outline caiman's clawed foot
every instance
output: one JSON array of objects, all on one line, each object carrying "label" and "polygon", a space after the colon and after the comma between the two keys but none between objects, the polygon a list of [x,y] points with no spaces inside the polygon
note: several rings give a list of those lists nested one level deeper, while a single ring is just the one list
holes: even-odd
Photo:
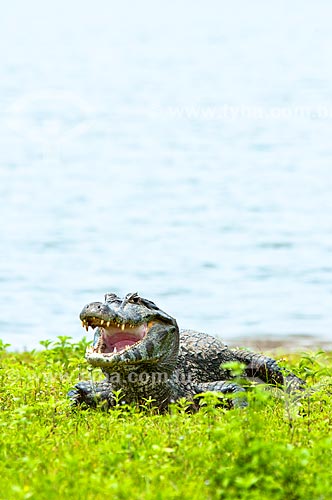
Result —
[{"label": "caiman's clawed foot", "polygon": [[76,384],[74,388],[68,392],[68,396],[72,402],[72,406],[92,406],[90,407],[104,406],[109,407],[112,399],[112,391],[109,383],[105,382],[96,382],[96,383],[85,381],[83,381]]}]

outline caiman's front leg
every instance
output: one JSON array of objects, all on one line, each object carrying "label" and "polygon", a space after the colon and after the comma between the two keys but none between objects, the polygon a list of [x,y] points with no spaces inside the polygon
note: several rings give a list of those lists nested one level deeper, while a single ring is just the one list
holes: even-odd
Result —
[{"label": "caiman's front leg", "polygon": [[114,395],[111,384],[105,380],[100,382],[84,381],[77,383],[73,389],[68,392],[68,396],[71,400],[73,406],[88,405],[86,406],[95,407],[101,404],[108,408],[114,405]]},{"label": "caiman's front leg", "polygon": [[238,360],[246,365],[244,372],[247,377],[258,377],[264,382],[276,385],[283,385],[288,393],[297,390],[303,390],[305,387],[305,382],[286,369],[279,366],[277,362],[272,358],[245,350],[239,349],[231,349],[232,352]]},{"label": "caiman's front leg", "polygon": [[209,392],[213,392],[225,394],[233,394],[233,396],[229,398],[229,400],[234,408],[240,407],[241,408],[247,406],[247,402],[244,397],[245,389],[236,383],[231,381],[216,381],[212,382],[209,382],[198,384],[193,388],[198,396],[200,393]]}]

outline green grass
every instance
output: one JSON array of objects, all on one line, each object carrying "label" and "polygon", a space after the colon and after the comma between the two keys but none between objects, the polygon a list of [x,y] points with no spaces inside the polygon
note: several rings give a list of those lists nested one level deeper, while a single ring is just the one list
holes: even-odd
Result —
[{"label": "green grass", "polygon": [[5,345],[0,342],[0,499],[85,499],[242,499],[332,500],[332,382],[331,355],[327,353],[288,357],[285,363],[317,388],[314,393],[308,392],[301,401],[286,395],[276,397],[258,387],[249,393],[250,406],[246,409],[228,410],[214,407],[208,394],[200,412],[192,415],[186,413],[184,401],[173,407],[170,414],[157,415],[148,401],[143,412],[131,407],[123,408],[119,406],[107,413],[100,410],[73,411],[65,394],[80,378],[99,377],[98,370],[89,371],[83,357],[86,343],[84,338],[79,344],[70,344],[68,337],[60,337],[56,343],[44,342],[42,351],[19,353],[8,352]]}]

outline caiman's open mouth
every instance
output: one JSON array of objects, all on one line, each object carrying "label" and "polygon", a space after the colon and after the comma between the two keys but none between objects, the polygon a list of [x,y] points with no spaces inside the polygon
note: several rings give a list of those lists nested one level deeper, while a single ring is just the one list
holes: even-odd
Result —
[{"label": "caiman's open mouth", "polygon": [[147,334],[154,322],[144,323],[135,326],[128,323],[115,323],[94,317],[90,318],[82,319],[82,326],[86,328],[87,332],[89,326],[93,328],[99,327],[99,335],[95,341],[94,345],[88,350],[92,353],[96,353],[108,355],[118,354],[125,351],[140,342]]}]

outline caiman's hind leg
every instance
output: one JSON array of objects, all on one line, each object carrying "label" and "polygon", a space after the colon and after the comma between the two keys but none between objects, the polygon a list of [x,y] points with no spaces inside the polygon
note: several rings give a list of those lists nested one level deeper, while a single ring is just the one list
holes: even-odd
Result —
[{"label": "caiman's hind leg", "polygon": [[245,392],[245,389],[236,383],[231,381],[215,381],[213,382],[209,382],[198,384],[194,387],[194,389],[197,395],[206,392],[215,392],[225,394],[232,394],[234,395],[228,399],[231,403],[232,407],[236,408],[240,407],[241,408],[247,406],[247,402],[244,396]]},{"label": "caiman's hind leg", "polygon": [[287,392],[302,390],[305,388],[305,382],[286,369],[280,367],[274,359],[263,355],[240,349],[231,349],[232,352],[238,360],[246,365],[244,372],[247,377],[257,377],[267,383],[284,386]]}]

